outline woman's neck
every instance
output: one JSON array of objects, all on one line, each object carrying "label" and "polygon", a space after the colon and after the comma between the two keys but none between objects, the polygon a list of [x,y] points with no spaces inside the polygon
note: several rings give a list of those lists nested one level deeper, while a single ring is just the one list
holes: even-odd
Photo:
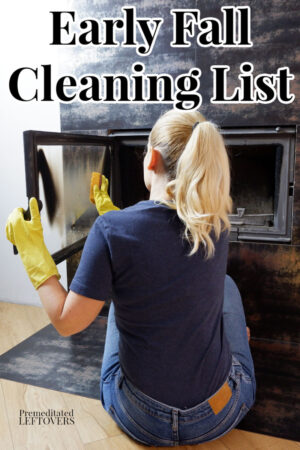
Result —
[{"label": "woman's neck", "polygon": [[165,176],[154,176],[152,180],[152,181],[149,200],[158,200],[156,201],[164,200],[170,200],[170,198],[168,195],[166,191],[166,187],[168,182],[168,178]]}]

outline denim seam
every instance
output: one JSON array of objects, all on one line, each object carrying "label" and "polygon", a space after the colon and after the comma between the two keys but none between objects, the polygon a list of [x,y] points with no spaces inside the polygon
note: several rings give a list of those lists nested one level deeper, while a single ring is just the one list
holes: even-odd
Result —
[{"label": "denim seam", "polygon": [[[167,412],[162,412],[158,413],[152,410],[150,406],[148,407],[131,391],[129,386],[128,385],[125,379],[124,387],[125,385],[126,394],[135,405],[142,410],[148,414],[154,417],[158,418],[166,423],[170,424],[170,419],[165,418],[160,414],[168,414]],[[171,410],[169,414],[170,415],[171,414]]]},{"label": "denim seam", "polygon": [[[245,403],[242,403],[238,414],[232,425],[225,431],[220,435],[217,436],[218,439],[229,432],[230,431],[239,423],[242,418],[249,410],[249,409]],[[245,414],[242,413],[246,412],[245,413]]]},{"label": "denim seam", "polygon": [[[140,398],[140,396],[138,392],[132,390],[130,386],[131,383],[126,379],[125,380],[126,386],[129,391],[130,391],[131,395],[135,397],[139,401],[143,402],[147,401],[155,408],[159,408],[161,412],[167,414],[171,414],[172,406],[170,405],[164,404],[152,398],[146,394],[141,392],[141,393],[144,398]],[[137,388],[134,389],[137,390]]]},{"label": "denim seam", "polygon": [[[227,429],[221,434],[214,436],[211,440],[219,439],[233,429],[239,423],[242,418],[249,410],[249,409],[245,403],[243,403],[236,418],[230,427]],[[217,425],[217,427],[207,434],[200,436],[197,438],[180,441],[180,445],[196,444],[200,444],[206,442],[210,440],[209,435],[212,432],[214,432],[213,435],[218,427]],[[224,421],[220,424],[224,425]]]},{"label": "denim seam", "polygon": [[101,375],[100,382],[102,382],[104,384],[110,384],[111,381],[113,377],[117,375],[119,369],[114,368],[114,371],[109,372],[109,373],[104,379]]},{"label": "denim seam", "polygon": [[172,412],[172,432],[173,444],[178,445],[179,443],[179,439],[178,420],[178,411],[177,409],[173,409]]},{"label": "denim seam", "polygon": [[205,414],[201,414],[194,416],[193,417],[189,419],[190,418],[185,418],[181,416],[181,422],[184,424],[188,424],[190,425],[194,423],[207,418],[211,416],[213,416],[214,418],[215,415],[212,410],[210,406],[209,408],[211,409]]},{"label": "denim seam", "polygon": [[137,441],[145,445],[149,445],[149,443],[137,437],[131,432],[128,429],[121,421],[116,412],[114,407],[111,404],[109,408],[110,415],[120,428],[124,431],[131,437]]},{"label": "denim seam", "polygon": [[215,416],[215,415],[212,411],[211,407],[209,407],[210,409],[204,414],[200,414],[196,415],[191,418],[186,418],[183,416],[181,416],[181,422],[185,424],[192,424],[195,422],[199,422],[197,421],[202,420],[207,418],[210,416]]},{"label": "denim seam", "polygon": [[251,384],[252,383],[252,379],[244,376],[242,374],[243,381],[248,384]]},{"label": "denim seam", "polygon": [[[122,403],[122,401],[120,397],[119,391],[117,386],[115,386],[116,388],[116,394],[118,402],[119,405],[125,415],[130,422],[143,434],[151,439],[160,443],[168,444],[169,445],[173,443],[173,441],[171,440],[163,439],[150,433],[146,430],[144,429],[138,424],[135,421],[128,413],[125,409]],[[121,420],[119,418],[119,420],[121,424]]]}]

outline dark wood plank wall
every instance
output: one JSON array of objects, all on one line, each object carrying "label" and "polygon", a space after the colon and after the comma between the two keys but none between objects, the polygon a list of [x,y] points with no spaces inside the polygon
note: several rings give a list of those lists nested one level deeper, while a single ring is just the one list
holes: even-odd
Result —
[{"label": "dark wood plank wall", "polygon": [[[201,92],[203,96],[202,110],[207,117],[224,126],[296,125],[300,123],[300,112],[299,99],[300,93],[299,72],[300,57],[299,44],[299,2],[295,0],[235,1],[234,6],[250,5],[252,13],[252,37],[254,45],[251,49],[223,48],[200,48],[194,43],[190,49],[172,49],[169,44],[172,38],[171,8],[200,8],[202,16],[221,17],[220,7],[231,2],[212,0],[208,2],[201,0],[165,1],[154,0],[142,2],[137,7],[138,16],[163,17],[165,21],[152,54],[142,59],[147,72],[166,73],[176,76],[194,66],[200,67],[203,73],[201,80]],[[254,407],[239,426],[245,429],[293,439],[299,439],[299,373],[300,243],[300,135],[298,126],[296,148],[293,217],[293,232],[291,245],[231,242],[228,269],[238,285],[242,294],[247,320],[252,332],[251,344],[257,375],[257,400]],[[231,68],[229,79],[229,94],[238,84],[239,65],[245,61],[253,62],[255,74],[275,72],[278,67],[287,66],[296,77],[291,86],[297,100],[290,104],[282,104],[277,101],[267,105],[211,105],[210,100],[212,93],[212,75],[209,68],[212,64],[228,64]],[[105,128],[151,128],[160,113],[171,106],[167,105],[124,105],[82,104],[75,103],[61,105],[61,121],[63,130],[97,130]],[[132,63],[141,60],[132,49],[63,48],[60,53],[62,71],[78,74],[111,72],[130,72]],[[137,4],[130,0],[125,3],[119,0],[109,4],[101,1],[90,3],[81,0],[75,0],[74,5],[80,17],[116,17],[120,15],[120,7]]]},{"label": "dark wood plank wall", "polygon": [[257,395],[256,404],[240,425],[241,428],[293,439],[299,439],[299,429],[297,425],[300,411],[299,368],[300,345],[299,340],[299,320],[300,304],[299,300],[300,284],[300,246],[294,246],[275,244],[247,243],[231,243],[228,267],[228,272],[235,280],[241,292],[243,300],[247,322],[252,334],[251,347],[256,371],[257,383]]},{"label": "dark wood plank wall", "polygon": [[[294,191],[293,217],[293,224],[292,241],[293,245],[300,245],[300,126],[297,126],[296,142],[295,163]],[[300,114],[299,116],[299,123],[300,121]]]}]

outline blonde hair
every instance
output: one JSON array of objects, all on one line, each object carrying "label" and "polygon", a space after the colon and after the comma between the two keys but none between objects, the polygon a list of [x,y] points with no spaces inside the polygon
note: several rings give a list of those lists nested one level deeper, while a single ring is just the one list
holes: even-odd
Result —
[{"label": "blonde hair", "polygon": [[163,114],[156,122],[149,136],[149,147],[159,150],[163,158],[168,179],[166,190],[170,200],[162,200],[163,203],[176,210],[179,217],[185,225],[184,236],[192,247],[190,255],[196,253],[201,243],[205,249],[205,257],[209,258],[213,256],[215,248],[210,233],[213,228],[217,241],[222,231],[231,229],[228,215],[232,207],[232,200],[230,196],[230,171],[229,162],[223,139],[216,125],[209,121],[198,111],[181,111],[173,109]]}]

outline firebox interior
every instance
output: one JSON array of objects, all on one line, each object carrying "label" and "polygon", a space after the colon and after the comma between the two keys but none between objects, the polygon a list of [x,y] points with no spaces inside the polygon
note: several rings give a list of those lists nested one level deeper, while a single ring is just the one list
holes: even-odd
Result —
[{"label": "firebox interior", "polygon": [[[252,214],[252,223],[248,216],[249,223],[260,225],[264,225],[270,227],[274,225],[274,219],[277,213],[280,181],[280,174],[282,161],[283,147],[275,144],[276,145],[252,145],[242,146],[244,145],[231,146],[227,147],[230,158],[231,168],[231,194],[233,201],[233,214],[241,208],[243,208],[243,218]],[[253,219],[255,214],[258,220]],[[246,223],[248,219],[244,218]]]},{"label": "firebox interior", "polygon": [[141,145],[132,145],[134,146],[121,145],[119,149],[120,179],[120,186],[121,196],[120,200],[123,208],[130,206],[140,201],[149,199],[149,193],[144,183],[143,170],[143,163],[145,146]]}]

